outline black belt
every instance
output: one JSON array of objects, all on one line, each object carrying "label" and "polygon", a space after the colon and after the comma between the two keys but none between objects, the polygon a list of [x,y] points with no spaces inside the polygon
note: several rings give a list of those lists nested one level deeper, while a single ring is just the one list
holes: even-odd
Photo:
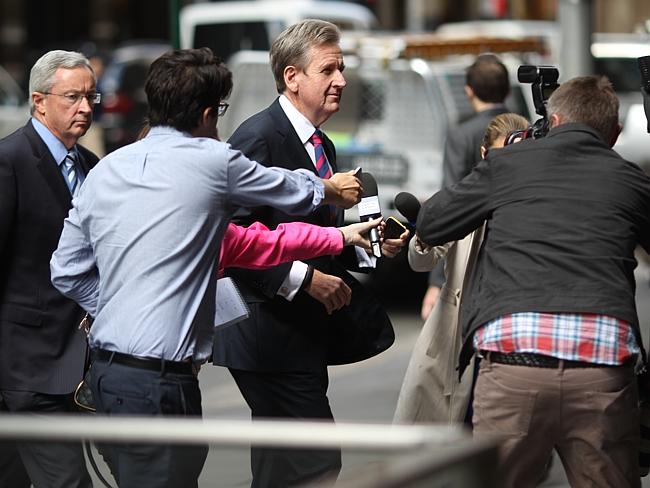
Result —
[{"label": "black belt", "polygon": [[158,358],[143,358],[112,351],[100,349],[95,349],[92,353],[93,360],[112,362],[141,369],[179,374],[193,374],[192,362],[168,361]]},{"label": "black belt", "polygon": [[614,365],[608,365],[578,361],[564,360],[549,356],[532,353],[505,353],[489,351],[483,351],[481,355],[493,363],[541,368],[557,368],[562,367],[567,369],[572,368],[588,368],[611,367]]}]

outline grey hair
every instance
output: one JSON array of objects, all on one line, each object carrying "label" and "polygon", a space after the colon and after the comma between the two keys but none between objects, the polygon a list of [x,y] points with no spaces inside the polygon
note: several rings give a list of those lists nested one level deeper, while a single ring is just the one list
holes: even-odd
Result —
[{"label": "grey hair", "polygon": [[547,104],[547,112],[549,116],[556,114],[562,118],[564,123],[579,122],[588,125],[599,132],[605,142],[609,142],[617,132],[618,122],[619,101],[608,78],[600,75],[588,75],[574,78],[561,84],[559,88],[552,93]]},{"label": "grey hair", "polygon": [[270,62],[278,93],[283,93],[286,88],[284,80],[284,69],[288,66],[294,66],[299,69],[304,70],[309,63],[309,52],[312,47],[328,44],[340,44],[340,32],[337,26],[327,21],[315,19],[306,19],[289,27],[278,36],[273,43],[270,50]]},{"label": "grey hair", "polygon": [[29,100],[30,113],[33,114],[35,109],[31,95],[34,92],[49,92],[52,87],[56,71],[60,68],[68,69],[72,69],[80,67],[85,67],[91,72],[96,81],[95,73],[88,59],[81,53],[72,51],[54,50],[46,53],[38,59],[31,69],[29,83],[29,91],[30,95]]}]

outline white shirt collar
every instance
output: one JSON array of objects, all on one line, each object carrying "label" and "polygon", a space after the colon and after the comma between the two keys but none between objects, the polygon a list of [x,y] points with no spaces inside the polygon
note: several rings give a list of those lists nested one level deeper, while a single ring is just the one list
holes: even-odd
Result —
[{"label": "white shirt collar", "polygon": [[282,108],[289,120],[303,145],[307,143],[316,129],[310,121],[300,112],[295,107],[285,95],[280,95],[279,102]]}]

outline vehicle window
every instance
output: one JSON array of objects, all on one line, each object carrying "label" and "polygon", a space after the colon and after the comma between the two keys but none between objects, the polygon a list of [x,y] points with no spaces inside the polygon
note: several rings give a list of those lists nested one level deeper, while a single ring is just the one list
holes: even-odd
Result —
[{"label": "vehicle window", "polygon": [[619,93],[624,92],[637,92],[641,85],[641,81],[637,65],[637,58],[595,58],[595,73],[606,75],[612,83],[615,91]]},{"label": "vehicle window", "polygon": [[[510,93],[506,99],[505,104],[509,111],[512,112],[517,113],[527,118],[530,117],[525,98],[522,92],[522,87],[518,85],[511,85],[511,89]],[[525,89],[529,89],[529,85],[525,85]]]},{"label": "vehicle window", "polygon": [[226,61],[234,53],[241,50],[270,50],[269,39],[270,38],[265,22],[240,22],[242,23],[214,24],[197,25],[194,41],[194,47],[208,47],[212,49],[214,53]]}]

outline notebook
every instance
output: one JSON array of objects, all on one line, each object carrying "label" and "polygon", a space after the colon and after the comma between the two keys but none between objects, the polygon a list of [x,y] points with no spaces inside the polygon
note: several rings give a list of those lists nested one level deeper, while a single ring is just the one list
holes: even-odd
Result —
[{"label": "notebook", "polygon": [[233,281],[230,277],[225,277],[217,280],[215,315],[215,326],[220,328],[229,326],[237,323],[249,317],[250,313],[249,309],[246,303],[243,299],[238,289]]}]

